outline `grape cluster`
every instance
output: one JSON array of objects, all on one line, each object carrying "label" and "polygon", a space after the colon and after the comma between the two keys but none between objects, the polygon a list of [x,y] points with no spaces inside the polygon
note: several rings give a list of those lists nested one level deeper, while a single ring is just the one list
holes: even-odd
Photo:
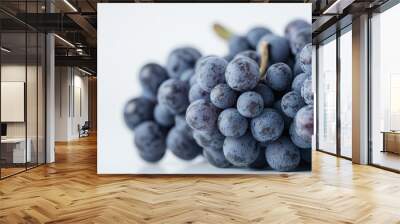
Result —
[{"label": "grape cluster", "polygon": [[191,160],[202,154],[211,165],[219,168],[234,167],[244,167],[256,169],[266,169],[271,168],[278,171],[294,171],[304,164],[310,170],[311,154],[311,139],[313,132],[313,98],[311,72],[311,24],[302,20],[295,20],[286,25],[284,37],[274,34],[269,28],[255,27],[242,36],[233,34],[219,25],[214,27],[227,40],[229,53],[223,57],[213,55],[203,56],[196,48],[184,47],[173,50],[169,56],[165,67],[154,63],[147,64],[140,70],[139,77],[142,88],[142,95],[127,102],[124,109],[124,118],[128,127],[135,132],[134,141],[142,159],[149,162],[156,162],[162,159],[167,149],[182,160]]}]

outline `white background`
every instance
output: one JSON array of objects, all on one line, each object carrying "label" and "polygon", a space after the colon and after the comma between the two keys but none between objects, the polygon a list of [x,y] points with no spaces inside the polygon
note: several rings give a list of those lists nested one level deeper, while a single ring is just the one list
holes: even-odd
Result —
[{"label": "white background", "polygon": [[98,131],[98,155],[98,164],[97,168],[99,174],[186,173],[190,174],[197,173],[261,173],[253,170],[215,168],[208,164],[200,157],[191,162],[181,161],[168,152],[161,162],[155,165],[143,162],[138,156],[133,143],[133,133],[125,126],[122,115],[124,104],[133,97],[140,95],[140,88],[138,80],[138,72],[145,63],[156,62],[164,65],[169,52],[176,47],[190,45],[199,49],[204,54],[225,55],[227,51],[226,43],[216,36],[212,30],[212,24],[216,22],[223,24],[234,32],[244,34],[253,26],[260,25],[268,27],[277,34],[283,35],[285,25],[293,19],[301,18],[311,22],[311,4],[271,4],[263,3],[201,4],[197,3],[175,4],[113,4],[98,4]]}]

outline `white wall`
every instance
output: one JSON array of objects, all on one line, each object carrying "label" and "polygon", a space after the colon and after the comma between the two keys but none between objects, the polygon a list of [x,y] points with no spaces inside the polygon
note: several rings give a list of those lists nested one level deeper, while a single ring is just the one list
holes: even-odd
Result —
[{"label": "white wall", "polygon": [[83,125],[84,122],[88,120],[88,78],[76,68],[68,67],[56,67],[55,88],[55,141],[67,141],[79,138],[78,125]]}]

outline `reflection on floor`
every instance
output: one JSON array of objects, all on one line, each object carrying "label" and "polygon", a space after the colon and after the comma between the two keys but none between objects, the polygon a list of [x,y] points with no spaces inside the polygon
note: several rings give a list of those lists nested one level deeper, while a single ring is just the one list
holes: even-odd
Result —
[{"label": "reflection on floor", "polygon": [[373,154],[373,164],[374,164],[386,167],[400,171],[400,155],[398,154],[393,153],[389,152],[383,152],[376,150]]},{"label": "reflection on floor", "polygon": [[313,152],[313,171],[306,174],[250,175],[96,175],[96,138],[92,136],[78,141],[56,145],[56,163],[42,166],[0,181],[0,223],[233,223],[386,223],[400,223],[400,200],[394,200],[400,197],[400,175],[395,173],[369,166],[353,164],[349,161],[319,152]]}]

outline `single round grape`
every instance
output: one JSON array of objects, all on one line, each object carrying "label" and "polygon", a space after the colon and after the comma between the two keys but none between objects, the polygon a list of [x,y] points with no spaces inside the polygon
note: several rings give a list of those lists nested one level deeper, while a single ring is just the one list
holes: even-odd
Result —
[{"label": "single round grape", "polygon": [[312,31],[311,27],[307,27],[303,28],[294,33],[290,41],[291,50],[293,54],[297,54],[302,50],[305,45],[312,42]]},{"label": "single round grape", "polygon": [[197,74],[197,82],[201,88],[208,92],[210,92],[214,87],[220,83],[224,83],[225,81],[225,75],[224,77],[226,67],[227,67],[228,62],[224,59],[216,56],[211,56],[213,57],[209,57],[202,59],[202,60],[197,66],[195,71]]},{"label": "single round grape", "polygon": [[185,110],[189,103],[188,96],[188,84],[185,82],[180,80],[174,79],[171,79],[164,81],[161,85],[158,91],[157,98],[159,103],[162,104],[168,108],[172,113],[177,114],[182,113],[180,112],[186,111]]},{"label": "single round grape", "polygon": [[191,103],[187,109],[186,114],[186,121],[188,125],[192,128],[196,130],[203,131],[209,131],[215,128],[217,119],[218,119],[218,109],[209,102],[205,100],[201,99],[195,101]]},{"label": "single round grape", "polygon": [[264,101],[261,95],[256,92],[252,91],[247,91],[249,92],[245,92],[240,95],[237,101],[237,109],[240,114],[245,117],[252,118],[257,116],[263,111],[264,105]]},{"label": "single round grape", "polygon": [[257,143],[255,139],[251,135],[248,131],[246,134],[240,137],[227,137],[224,142],[223,148],[223,152],[225,157],[229,162],[235,166],[240,167],[244,167],[248,166],[254,162],[257,158],[259,153],[259,148],[257,147]]},{"label": "single round grape", "polygon": [[223,84],[219,84],[212,89],[210,95],[210,99],[213,104],[217,107],[221,109],[225,109],[231,107],[233,107],[236,103],[238,95],[238,93],[232,89],[226,84],[222,83]]},{"label": "single round grape", "polygon": [[163,105],[161,104],[157,104],[154,110],[154,120],[159,124],[162,126],[166,127],[170,127],[174,125],[174,114],[170,112],[170,110]]},{"label": "single round grape", "polygon": [[297,147],[302,148],[311,148],[311,141],[307,141],[310,139],[304,139],[300,136],[297,133],[296,128],[294,123],[292,123],[289,130],[289,134],[292,141]]},{"label": "single round grape", "polygon": [[310,74],[311,74],[312,70],[312,46],[310,42],[309,44],[305,45],[303,49],[301,51],[299,55],[299,62],[302,69],[305,73]]},{"label": "single round grape", "polygon": [[250,50],[251,48],[250,44],[245,37],[241,36],[233,35],[233,36],[229,38],[228,42],[229,54],[234,55],[235,55],[243,51]]},{"label": "single round grape", "polygon": [[150,63],[145,65],[141,68],[141,69],[139,73],[139,80],[142,87],[144,93],[143,95],[150,98],[150,99],[155,100],[157,95],[157,91],[162,82],[163,82],[168,79],[168,74],[166,70],[161,66],[158,64],[154,63]]},{"label": "single round grape", "polygon": [[284,121],[281,115],[276,110],[268,108],[266,108],[260,115],[252,119],[250,124],[251,128],[251,131],[255,139],[261,142],[273,141],[278,139],[282,134],[284,129]]},{"label": "single round grape", "polygon": [[257,47],[257,52],[261,52],[262,43],[267,41],[268,47],[269,57],[269,61],[273,63],[281,62],[285,62],[288,58],[290,55],[290,44],[288,40],[286,38],[282,37],[272,34],[267,34],[261,38]]},{"label": "single round grape", "polygon": [[312,79],[310,75],[305,81],[304,79],[303,85],[301,89],[301,95],[303,98],[306,104],[311,105],[313,105],[314,101],[314,94],[312,88]]},{"label": "single round grape", "polygon": [[300,153],[301,159],[307,163],[311,163],[312,159],[312,153],[311,148],[307,148],[309,149],[300,149]]},{"label": "single round grape", "polygon": [[257,143],[257,147],[259,148],[259,152],[257,157],[255,161],[249,165],[250,168],[257,169],[263,169],[268,167],[268,166],[265,155],[265,151],[266,147],[262,144],[261,143]]},{"label": "single round grape", "polygon": [[210,131],[196,131],[198,130],[193,131],[193,137],[198,145],[199,145],[204,148],[222,148],[225,137],[226,136],[222,135],[218,129],[214,129]]},{"label": "single round grape", "polygon": [[247,40],[252,48],[256,48],[260,39],[264,36],[272,33],[271,30],[268,29],[264,27],[254,27],[247,32],[246,36]]},{"label": "single round grape", "polygon": [[300,94],[301,94],[301,89],[305,80],[307,79],[309,75],[305,73],[300,73],[302,74],[298,74],[294,79],[292,83],[292,90]]},{"label": "single round grape", "polygon": [[303,99],[300,94],[294,91],[291,91],[287,93],[282,97],[281,104],[282,111],[289,117],[294,118],[298,110],[300,110],[305,104]]},{"label": "single round grape", "polygon": [[265,79],[265,83],[271,88],[276,91],[283,91],[289,88],[292,82],[292,72],[289,66],[283,63],[275,63],[270,66],[267,71]]},{"label": "single round grape", "polygon": [[190,81],[194,75],[195,74],[194,69],[189,69],[185,71],[184,71],[180,77],[180,80],[188,82],[190,82]]},{"label": "single round grape", "polygon": [[235,57],[243,57],[241,56],[247,57],[254,60],[259,66],[261,61],[261,60],[260,56],[258,52],[253,50],[247,50],[249,51],[244,51],[236,55]]},{"label": "single round grape", "polygon": [[241,136],[245,134],[248,127],[248,122],[246,118],[241,115],[240,114],[237,109],[233,108],[228,108],[221,112],[218,118],[218,127],[220,131],[224,136],[231,137],[237,137]]},{"label": "single round grape", "polygon": [[262,83],[260,83],[254,88],[256,89],[252,90],[258,93],[262,96],[264,103],[264,107],[271,107],[273,104],[275,99],[273,90],[266,85]]},{"label": "single round grape", "polygon": [[191,87],[189,91],[189,102],[193,102],[199,99],[203,99],[207,101],[211,100],[210,99],[210,93],[206,91],[204,91],[197,83],[192,86]]},{"label": "single round grape", "polygon": [[204,148],[203,150],[203,154],[207,161],[212,165],[219,168],[227,168],[232,166],[230,162],[224,156],[222,148]]},{"label": "single round grape", "polygon": [[311,28],[311,24],[308,22],[304,20],[300,19],[295,19],[287,24],[284,31],[285,33],[285,37],[289,40],[291,40],[295,34],[296,33],[300,30],[304,28]]},{"label": "single round grape", "polygon": [[245,57],[237,57],[230,62],[226,68],[225,77],[227,84],[233,89],[237,91],[245,91],[253,89],[257,84],[260,76],[259,71],[259,67],[255,61],[249,58]]},{"label": "single round grape", "polygon": [[198,156],[201,152],[202,150],[196,143],[190,133],[185,132],[181,130],[177,127],[173,127],[169,132],[167,138],[167,148],[177,157],[183,160],[191,160]]},{"label": "single round grape", "polygon": [[133,130],[137,127],[136,126],[145,121],[150,120],[153,118],[153,112],[155,105],[154,101],[144,97],[137,97],[139,98],[134,98],[130,100],[125,104],[123,112],[124,120],[129,129]]},{"label": "single round grape", "polygon": [[294,119],[297,134],[306,141],[312,142],[311,141],[314,129],[314,110],[312,105],[307,105],[300,109],[297,113]]},{"label": "single round grape", "polygon": [[195,65],[197,60],[201,57],[201,53],[197,50],[193,48],[189,47],[181,47],[183,48],[178,48],[172,51],[169,55],[167,59],[167,63],[166,67],[169,75],[172,78],[180,78],[181,74],[185,71],[189,69],[192,69]]},{"label": "single round grape", "polygon": [[162,129],[159,125],[153,121],[145,121],[139,125],[135,128],[134,139],[135,144],[137,148],[142,159],[148,162],[156,162],[160,160],[164,155],[166,150],[165,139],[165,135]]},{"label": "single round grape", "polygon": [[284,129],[287,130],[288,130],[293,120],[293,118],[287,116],[282,110],[281,104],[281,100],[279,100],[275,102],[273,106],[274,109],[279,112],[279,113],[282,117],[284,121]]},{"label": "single round grape", "polygon": [[293,144],[289,138],[285,137],[278,138],[279,139],[268,144],[267,145],[265,153],[267,162],[272,169],[279,171],[292,171],[299,165],[300,161],[300,152],[298,148]]}]

